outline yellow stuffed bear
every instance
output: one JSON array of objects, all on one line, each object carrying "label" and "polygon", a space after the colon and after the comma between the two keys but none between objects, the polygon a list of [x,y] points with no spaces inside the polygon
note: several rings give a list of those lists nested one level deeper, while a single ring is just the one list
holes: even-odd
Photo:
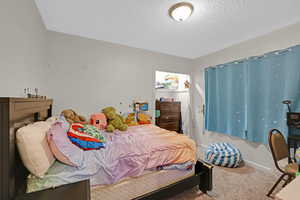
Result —
[{"label": "yellow stuffed bear", "polygon": [[128,127],[129,126],[125,124],[125,119],[117,113],[115,108],[111,107],[107,107],[102,110],[102,111],[105,115],[108,121],[107,129],[106,127],[107,132],[114,132],[116,128],[117,129],[121,131],[126,131]]},{"label": "yellow stuffed bear", "polygon": [[127,116],[126,120],[125,118],[125,123],[129,126],[135,126],[139,125],[137,121],[136,123],[135,117],[135,113],[129,113]]}]

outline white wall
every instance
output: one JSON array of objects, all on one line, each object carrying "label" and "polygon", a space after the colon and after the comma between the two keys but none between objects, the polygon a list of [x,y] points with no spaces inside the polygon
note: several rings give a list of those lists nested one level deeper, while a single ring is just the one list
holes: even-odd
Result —
[{"label": "white wall", "polygon": [[48,32],[48,65],[46,71],[48,77],[47,81],[49,85],[47,94],[53,98],[55,103],[54,112],[58,113],[63,109],[72,108],[86,116],[91,113],[99,111],[104,107],[112,105],[124,112],[130,111],[129,104],[132,104],[133,100],[142,100],[150,102],[150,109],[154,110],[155,102],[155,70],[174,72],[189,74],[192,68],[192,60],[166,55],[110,43],[77,37],[54,32]]},{"label": "white wall", "polygon": [[259,55],[276,50],[281,49],[300,44],[300,23],[298,24],[292,25],[271,33],[267,35],[238,44],[212,54],[196,59],[192,74],[192,102],[194,113],[193,118],[194,132],[198,137],[197,141],[201,145],[206,146],[211,143],[221,141],[225,141],[230,142],[239,148],[243,155],[244,159],[260,166],[267,168],[273,168],[273,162],[269,150],[267,146],[255,143],[251,143],[241,139],[227,136],[223,134],[203,132],[203,121],[202,106],[204,102],[203,96],[204,92],[204,68],[206,67],[224,63],[235,60],[245,58],[251,56]]},{"label": "white wall", "polygon": [[43,24],[37,8],[33,0],[2,0],[0,8],[0,70],[1,68],[0,77],[0,96],[23,96],[25,86],[33,88],[37,87],[43,90],[43,71],[46,62],[45,57],[46,34],[46,30]]}]

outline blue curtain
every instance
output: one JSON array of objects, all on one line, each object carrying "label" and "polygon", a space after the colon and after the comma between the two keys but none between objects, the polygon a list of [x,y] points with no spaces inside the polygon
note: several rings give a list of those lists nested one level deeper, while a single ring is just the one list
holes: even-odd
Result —
[{"label": "blue curtain", "polygon": [[285,50],[269,53],[259,57],[254,57],[210,68],[205,71],[206,95],[206,117],[205,126],[207,130],[236,136],[250,141],[263,143],[267,144],[268,131],[273,128],[277,128],[287,134],[286,117],[287,108],[281,102],[286,99],[293,100],[292,110],[300,112],[300,46],[296,46]]},{"label": "blue curtain", "polygon": [[206,115],[205,126],[208,130],[217,132],[224,133],[234,136],[240,136],[244,137],[245,133],[246,122],[245,118],[246,104],[246,95],[245,91],[246,83],[246,68],[244,67],[245,63],[231,63],[223,65],[214,68],[208,68],[205,73],[206,89]]}]

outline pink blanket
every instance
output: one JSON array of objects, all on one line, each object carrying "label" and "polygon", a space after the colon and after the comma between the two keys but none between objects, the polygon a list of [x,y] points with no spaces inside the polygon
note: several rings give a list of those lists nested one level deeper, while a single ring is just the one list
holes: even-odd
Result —
[{"label": "pink blanket", "polygon": [[158,166],[172,164],[184,163],[189,161],[196,162],[196,147],[195,142],[186,136],[175,132],[171,132],[153,125],[144,125],[142,126],[131,127],[125,132],[118,132],[108,135],[108,139],[107,148],[98,152],[101,153],[97,155],[98,159],[102,161],[101,163],[103,167],[109,183],[114,183],[125,177],[131,176],[138,176],[142,174],[144,170],[154,168]]},{"label": "pink blanket", "polygon": [[76,160],[79,167],[74,167],[57,162],[52,166],[43,179],[32,177],[28,182],[28,191],[36,191],[56,186],[77,182],[83,180],[90,179],[92,185],[102,185],[115,183],[126,177],[133,177],[142,175],[145,169],[150,169],[165,165],[185,163],[190,161],[195,163],[196,155],[196,146],[194,142],[186,136],[165,130],[152,125],[142,125],[144,126],[130,127],[127,132],[105,133],[107,139],[106,148],[98,150],[74,152],[69,152],[68,155],[76,153]]}]

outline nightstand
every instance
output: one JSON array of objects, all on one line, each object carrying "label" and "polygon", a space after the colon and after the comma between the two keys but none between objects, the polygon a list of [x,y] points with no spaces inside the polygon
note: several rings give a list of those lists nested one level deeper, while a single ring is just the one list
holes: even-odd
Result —
[{"label": "nightstand", "polygon": [[47,189],[45,190],[32,193],[25,194],[14,199],[17,200],[90,200],[90,185],[89,180],[79,182],[61,186],[55,188]]}]

